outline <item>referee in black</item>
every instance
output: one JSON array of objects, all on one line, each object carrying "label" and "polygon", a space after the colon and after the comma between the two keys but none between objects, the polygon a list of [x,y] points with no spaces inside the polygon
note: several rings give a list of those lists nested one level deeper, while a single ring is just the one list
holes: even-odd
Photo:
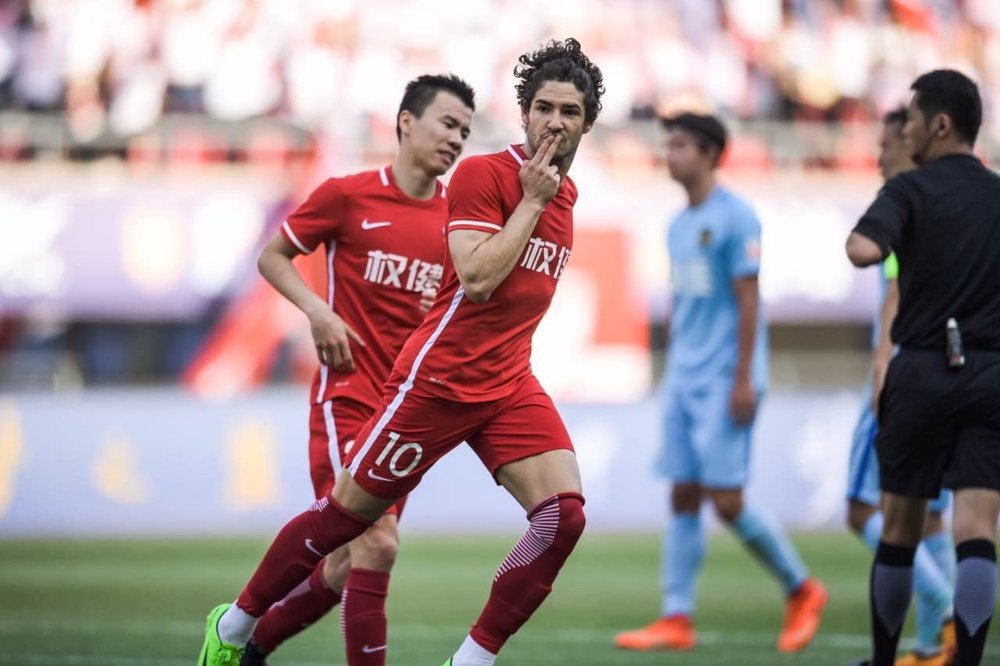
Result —
[{"label": "referee in black", "polygon": [[870,590],[873,648],[872,666],[892,666],[911,595],[914,556],[922,531],[928,498],[936,497],[942,485],[954,489],[954,533],[958,565],[955,589],[955,612],[959,666],[979,665],[995,603],[997,579],[995,538],[1000,507],[1000,178],[974,157],[973,148],[983,113],[977,85],[963,75],[952,70],[936,70],[920,76],[913,84],[904,133],[918,168],[889,179],[848,238],[846,251],[853,264],[860,267],[881,262],[892,249],[900,259],[900,303],[890,336],[900,350],[890,364],[880,401],[876,448],[880,465],[884,526],[871,573]]}]

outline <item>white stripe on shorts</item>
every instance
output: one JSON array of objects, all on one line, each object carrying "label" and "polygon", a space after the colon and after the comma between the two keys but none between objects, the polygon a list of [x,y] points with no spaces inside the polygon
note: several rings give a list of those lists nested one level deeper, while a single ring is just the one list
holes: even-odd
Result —
[{"label": "white stripe on shorts", "polygon": [[410,372],[405,381],[401,384],[395,397],[376,424],[360,450],[355,456],[349,470],[352,477],[356,474],[358,467],[386,426],[400,406],[409,390],[413,387],[415,376],[425,356],[436,341],[449,322],[464,296],[463,288],[459,287],[448,309],[436,328],[420,350],[415,359]]},{"label": "white stripe on shorts", "polygon": [[328,446],[329,454],[335,477],[339,476],[343,466],[342,461],[340,456],[339,443],[333,411],[333,404],[332,400],[326,400],[322,405],[328,440]]},{"label": "white stripe on shorts", "polygon": [[[327,255],[328,287],[327,302],[332,310],[334,301],[334,289],[335,285],[334,276],[334,259],[336,251],[336,243],[332,238],[329,242]],[[326,364],[320,363],[320,380],[314,400],[321,401],[326,391],[329,378],[329,369]]]}]

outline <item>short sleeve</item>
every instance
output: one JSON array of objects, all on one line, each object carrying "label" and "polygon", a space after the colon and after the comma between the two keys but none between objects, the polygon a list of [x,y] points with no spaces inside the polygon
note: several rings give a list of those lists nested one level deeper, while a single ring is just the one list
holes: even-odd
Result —
[{"label": "short sleeve", "polygon": [[286,220],[281,227],[281,232],[287,241],[303,253],[309,254],[325,241],[336,236],[343,217],[344,195],[342,190],[335,180],[329,179],[316,188],[309,196]]},{"label": "short sleeve", "polygon": [[449,218],[448,231],[461,230],[472,230],[495,233],[501,230],[506,221],[503,211],[501,190],[497,174],[490,161],[481,157],[471,157],[460,163],[449,184],[448,191]]},{"label": "short sleeve", "polygon": [[760,269],[761,247],[761,227],[756,215],[748,207],[735,213],[732,219],[732,233],[727,246],[727,267],[731,276],[735,278],[749,277],[758,275]]},{"label": "short sleeve", "polygon": [[898,260],[895,253],[890,253],[885,260],[883,264],[883,275],[886,280],[898,280],[899,268]]},{"label": "short sleeve", "polygon": [[910,215],[911,207],[906,186],[905,174],[890,179],[883,187],[867,210],[860,219],[853,231],[870,239],[878,245],[885,256],[898,245],[903,235],[903,230]]}]

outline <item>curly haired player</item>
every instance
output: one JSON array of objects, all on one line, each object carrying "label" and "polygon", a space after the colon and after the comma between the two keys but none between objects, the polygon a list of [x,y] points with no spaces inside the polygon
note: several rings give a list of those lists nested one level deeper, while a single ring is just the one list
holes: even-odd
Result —
[{"label": "curly haired player", "polygon": [[[496,479],[527,512],[528,529],[501,564],[484,609],[463,644],[446,663],[451,666],[491,665],[505,643],[541,605],[584,529],[582,484],[573,445],[554,405],[533,374],[529,363],[532,335],[547,310],[571,252],[576,185],[567,176],[581,138],[595,123],[604,89],[602,75],[574,39],[549,43],[521,57],[515,72],[525,140],[498,153],[469,158],[459,165],[449,186],[448,245],[440,291],[425,320],[408,339],[397,358],[375,415],[362,427],[333,492],[282,528],[237,601],[207,627],[209,635],[216,631],[225,650],[240,653],[259,616],[307,577],[323,556],[360,535],[393,504],[412,490],[435,462],[465,440]],[[202,660],[203,665],[235,662]]]}]

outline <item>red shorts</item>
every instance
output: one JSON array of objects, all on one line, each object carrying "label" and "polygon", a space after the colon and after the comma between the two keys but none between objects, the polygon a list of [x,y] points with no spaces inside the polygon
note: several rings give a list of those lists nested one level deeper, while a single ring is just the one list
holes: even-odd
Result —
[{"label": "red shorts", "polygon": [[435,462],[465,440],[493,475],[503,465],[535,455],[555,450],[574,450],[569,435],[552,401],[534,376],[530,376],[509,396],[500,400],[480,403],[463,403],[416,395],[402,389],[386,394],[378,410],[357,434],[355,444],[345,461],[353,478],[367,492],[386,499],[402,497],[411,491]]},{"label": "red shorts", "polygon": [[[334,487],[336,479],[343,466],[342,462],[351,451],[355,444],[357,433],[373,414],[371,408],[360,402],[346,398],[338,398],[318,404],[312,404],[310,410],[310,428],[309,451],[310,474],[316,498],[319,499],[328,495]],[[406,500],[405,496],[386,512],[400,516]]]}]

